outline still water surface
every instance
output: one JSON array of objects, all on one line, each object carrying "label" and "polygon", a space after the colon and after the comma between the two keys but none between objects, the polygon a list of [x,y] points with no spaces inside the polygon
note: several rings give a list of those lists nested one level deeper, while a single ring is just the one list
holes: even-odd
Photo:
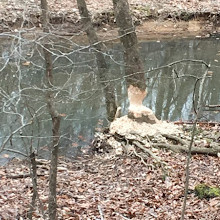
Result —
[{"label": "still water surface", "polygon": [[[144,101],[145,105],[153,110],[158,118],[172,121],[193,119],[193,91],[197,99],[199,85],[196,81],[198,77],[202,77],[206,69],[201,63],[193,62],[182,62],[171,67],[167,67],[154,71],[148,71],[154,68],[166,65],[175,61],[184,59],[203,60],[211,66],[205,84],[203,95],[203,105],[214,105],[220,103],[220,44],[218,39],[214,38],[207,39],[186,39],[144,42],[140,42],[140,51],[146,73],[145,81],[148,87],[148,94]],[[44,61],[42,51],[38,41],[13,41],[9,39],[1,42],[0,72],[1,76],[0,83],[0,120],[1,124],[0,135],[0,144],[4,142],[9,135],[23,123],[27,123],[36,112],[38,116],[32,125],[19,131],[11,138],[6,147],[24,151],[31,146],[39,150],[41,156],[47,155],[51,134],[51,120],[46,108],[45,95],[47,91],[44,81]],[[62,116],[61,131],[61,150],[64,155],[75,155],[78,151],[78,146],[84,146],[89,145],[96,128],[107,124],[106,117],[104,96],[97,78],[97,68],[93,48],[83,47],[68,41],[52,47],[54,70],[54,92],[56,99],[56,105]],[[110,69],[108,77],[114,86],[118,104],[122,107],[122,113],[126,114],[128,104],[124,74],[123,53],[120,44],[112,44],[107,47],[106,56]],[[218,109],[211,111],[204,107],[201,120],[220,121],[220,115]]]}]

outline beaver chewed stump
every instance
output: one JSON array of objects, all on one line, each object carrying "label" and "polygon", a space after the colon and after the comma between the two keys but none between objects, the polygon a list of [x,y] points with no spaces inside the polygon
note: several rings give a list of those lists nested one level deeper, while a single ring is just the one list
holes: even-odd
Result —
[{"label": "beaver chewed stump", "polygon": [[181,140],[181,136],[182,132],[177,126],[172,123],[168,123],[164,121],[159,121],[155,116],[151,110],[143,105],[142,102],[146,95],[146,91],[137,87],[130,85],[128,89],[128,96],[130,103],[128,114],[121,117],[119,115],[115,116],[115,120],[110,124],[109,129],[104,132],[98,132],[95,134],[95,138],[93,142],[93,150],[97,152],[107,152],[114,155],[119,155],[123,154],[134,155],[141,159],[145,163],[144,159],[148,159],[149,155],[156,161],[156,163],[162,164],[159,153],[158,156],[154,153],[158,143],[162,144],[166,149],[169,143],[169,139],[174,139],[174,143],[179,141],[183,143]]},{"label": "beaver chewed stump", "polygon": [[143,91],[139,89],[139,88],[132,85],[130,85],[128,89],[128,97],[130,104],[128,111],[128,117],[138,122],[144,122],[152,124],[158,123],[161,122],[157,119],[152,110],[144,106],[143,105],[143,101],[147,93],[146,91]]}]

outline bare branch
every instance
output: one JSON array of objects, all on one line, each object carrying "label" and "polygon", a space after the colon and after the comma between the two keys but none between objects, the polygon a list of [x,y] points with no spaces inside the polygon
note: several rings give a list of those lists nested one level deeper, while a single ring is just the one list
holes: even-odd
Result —
[{"label": "bare branch", "polygon": [[192,152],[192,148],[195,136],[196,130],[196,125],[200,115],[201,111],[202,98],[202,94],[204,86],[205,79],[208,73],[208,67],[210,66],[207,66],[207,68],[203,76],[199,89],[199,96],[197,110],[198,110],[196,113],[196,118],[195,118],[192,130],[191,140],[189,146],[187,159],[186,166],[186,171],[185,188],[184,199],[183,204],[181,216],[181,220],[184,220],[185,211],[186,207],[186,203],[188,194],[189,182],[190,175],[189,171],[190,163]]},{"label": "bare branch", "polygon": [[3,143],[0,148],[0,153],[3,151],[6,145],[12,137],[12,136],[18,132],[22,129],[26,127],[27,127],[27,126],[32,124],[32,121],[30,121],[30,122],[21,126],[13,131],[6,139]]},{"label": "bare branch", "polygon": [[101,220],[104,220],[104,217],[103,212],[100,205],[98,205],[98,208]]}]

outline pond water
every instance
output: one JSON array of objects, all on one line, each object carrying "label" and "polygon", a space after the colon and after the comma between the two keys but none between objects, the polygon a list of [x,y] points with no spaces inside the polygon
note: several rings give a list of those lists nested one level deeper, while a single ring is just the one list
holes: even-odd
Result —
[{"label": "pond water", "polygon": [[[148,93],[143,104],[152,109],[159,119],[172,121],[181,120],[192,120],[194,116],[193,92],[197,100],[199,85],[196,78],[204,76],[206,68],[201,63],[193,62],[181,62],[171,67],[167,65],[175,61],[185,59],[202,60],[211,65],[204,85],[203,100],[203,106],[220,104],[220,44],[218,38],[209,38],[207,39],[182,39],[174,40],[141,42],[139,46],[146,73],[145,79],[148,89]],[[1,123],[0,140],[1,145],[5,142],[12,132],[31,119],[33,115],[37,115],[31,126],[22,129],[14,134],[7,143],[5,147],[26,152],[32,146],[38,150],[40,156],[47,158],[51,135],[51,122],[45,101],[46,87],[44,83],[44,60],[40,40],[1,39],[0,78],[0,119]],[[54,69],[54,90],[56,105],[62,117],[60,147],[64,155],[72,156],[76,155],[80,147],[89,145],[93,137],[95,130],[107,124],[104,97],[100,84],[97,78],[97,68],[93,48],[80,45],[68,40],[63,40],[58,43],[54,43],[52,48]],[[108,44],[105,55],[109,65],[110,71],[108,77],[114,87],[118,105],[122,107],[122,113],[126,114],[128,104],[123,59],[123,52],[120,44]],[[220,121],[220,115],[218,109],[209,109],[203,107],[201,120]],[[153,71],[152,69],[162,66],[166,67]]]}]

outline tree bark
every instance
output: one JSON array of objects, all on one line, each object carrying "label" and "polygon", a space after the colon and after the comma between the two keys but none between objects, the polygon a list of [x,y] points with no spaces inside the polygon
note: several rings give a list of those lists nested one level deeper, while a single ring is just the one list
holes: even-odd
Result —
[{"label": "tree bark", "polygon": [[36,160],[35,156],[36,156],[34,152],[32,154],[31,152],[30,159],[30,172],[31,176],[30,174],[32,180],[33,190],[32,200],[31,202],[30,209],[28,213],[28,219],[32,220],[34,209],[36,203],[37,193],[38,193],[37,188],[37,171]]},{"label": "tree bark", "polygon": [[124,57],[126,66],[125,70],[127,77],[127,81],[130,86],[130,84],[132,85],[139,88],[143,91],[145,91],[146,87],[144,72],[144,70],[140,56],[139,50],[138,47],[138,43],[137,36],[135,31],[135,27],[132,20],[130,13],[129,5],[127,1],[128,0],[113,0],[115,17],[116,19],[116,23],[119,28],[119,32],[120,40],[123,45],[124,49]]},{"label": "tree bark", "polygon": [[94,47],[96,52],[95,53],[98,68],[99,78],[100,81],[103,87],[105,96],[106,107],[108,118],[109,121],[113,121],[117,109],[113,85],[109,82],[108,81],[109,69],[102,51],[103,50],[103,46],[102,42],[100,42],[94,28],[89,14],[85,0],[77,0],[77,3],[82,22],[84,26],[85,31],[89,40],[90,45]]},{"label": "tree bark", "polygon": [[134,24],[133,23],[130,13],[129,5],[127,0],[113,0],[114,11],[116,20],[116,23],[119,28],[119,32],[120,40],[124,48],[124,60],[126,65],[125,67],[125,71],[128,87],[128,96],[130,103],[129,112],[128,116],[133,119],[138,119],[138,121],[144,121],[148,123],[157,123],[158,121],[151,110],[145,107],[142,103],[147,93],[146,90],[146,86],[144,70],[139,51],[138,46],[138,42]]},{"label": "tree bark", "polygon": [[[57,172],[58,155],[59,143],[60,133],[59,135],[60,123],[60,116],[56,109],[54,97],[54,95],[52,91],[53,85],[53,73],[52,56],[50,52],[50,45],[46,42],[43,46],[43,50],[45,62],[46,69],[45,73],[46,83],[47,87],[52,89],[46,94],[46,99],[48,110],[52,120],[52,135],[53,137],[51,149],[51,161],[50,166],[49,189],[49,205],[48,209],[49,213],[49,220],[53,220],[57,219],[56,210],[57,206],[56,197]],[[49,28],[48,24],[49,24],[47,0],[41,0],[42,18],[43,30],[45,33],[49,33]]]}]

